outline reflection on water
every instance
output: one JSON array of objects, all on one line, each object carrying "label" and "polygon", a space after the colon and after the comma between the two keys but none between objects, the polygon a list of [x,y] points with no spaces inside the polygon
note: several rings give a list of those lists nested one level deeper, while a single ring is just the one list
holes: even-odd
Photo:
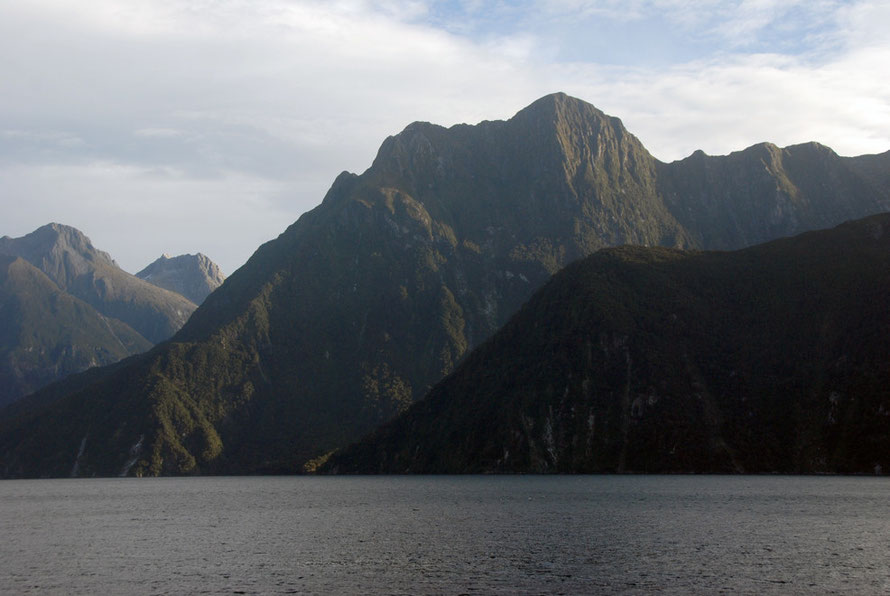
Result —
[{"label": "reflection on water", "polygon": [[713,593],[890,592],[890,481],[882,478],[810,477],[599,476],[447,477],[275,477],[0,481],[0,593],[119,594],[458,593]]}]

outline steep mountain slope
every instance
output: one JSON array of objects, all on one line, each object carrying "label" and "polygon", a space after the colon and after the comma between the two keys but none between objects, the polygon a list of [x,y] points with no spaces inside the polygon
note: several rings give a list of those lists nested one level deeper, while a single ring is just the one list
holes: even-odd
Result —
[{"label": "steep mountain slope", "polygon": [[868,181],[876,188],[881,188],[885,189],[890,188],[890,150],[881,154],[842,158],[848,166]]},{"label": "steep mountain slope", "polygon": [[[303,216],[277,239],[266,244],[198,309],[172,341],[101,374],[72,379],[38,394],[0,427],[0,475],[67,475],[76,455],[80,474],[170,474],[299,470],[307,462],[354,439],[408,407],[456,365],[462,355],[493,333],[548,277],[569,262],[608,245],[626,243],[684,248],[702,246],[709,233],[687,217],[685,193],[666,198],[658,173],[678,166],[659,164],[617,120],[576,99],[560,94],[544,97],[509,120],[445,128],[417,122],[384,142],[372,166],[363,175],[340,174],[320,206]],[[887,189],[870,182],[848,189],[826,178],[823,183],[837,189],[838,218],[848,211],[861,215],[886,208]],[[725,205],[733,205],[732,192],[748,192],[741,174],[730,182],[690,170],[698,181],[670,180],[670,188],[702,187],[701,196],[723,192]],[[779,200],[775,192],[750,204],[741,198],[726,218],[765,222]],[[787,210],[800,222],[820,221],[821,202],[810,199],[804,186]],[[814,170],[813,188],[821,188],[821,168]],[[779,232],[771,227],[755,237]]]},{"label": "steep mountain slope", "polygon": [[107,317],[115,318],[131,327],[153,344],[167,339],[182,326],[196,307],[194,303],[177,294],[145,282],[120,269],[107,253],[97,250],[86,236],[74,228],[58,224],[48,224],[21,238],[0,237],[0,254],[22,257],[43,272],[64,291],[82,300]]},{"label": "steep mountain slope", "polygon": [[195,255],[186,254],[173,257],[165,254],[136,274],[136,277],[162,288],[175,292],[184,296],[193,303],[200,305],[208,295],[223,283],[225,278],[217,265],[205,255],[199,253]]},{"label": "steep mountain slope", "polygon": [[24,259],[0,255],[0,407],[53,381],[88,368],[113,363],[127,356],[148,350],[152,345],[131,328],[117,320],[104,317],[89,305],[60,290],[48,277]]},{"label": "steep mountain slope", "polygon": [[883,165],[872,156],[842,158],[829,148],[815,143],[780,148],[767,142],[724,157],[710,157],[699,151],[684,160],[658,166],[659,189],[672,214],[694,238],[696,246],[718,249],[729,249],[761,243],[774,238],[796,234],[806,230],[827,228],[843,221],[886,210],[890,204],[890,162]]},{"label": "steep mountain slope", "polygon": [[823,232],[814,232],[736,252],[685,252],[656,248],[627,247],[604,250],[566,268],[541,289],[505,327],[472,354],[424,400],[362,442],[331,458],[328,471],[405,473],[524,472],[861,472],[890,471],[890,314],[883,299],[890,290],[890,216],[883,214]]}]

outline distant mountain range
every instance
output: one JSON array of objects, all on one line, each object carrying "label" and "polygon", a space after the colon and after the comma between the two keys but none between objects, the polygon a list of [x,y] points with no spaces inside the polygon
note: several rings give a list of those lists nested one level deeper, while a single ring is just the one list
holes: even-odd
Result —
[{"label": "distant mountain range", "polygon": [[260,247],[251,259],[210,296],[171,340],[120,364],[69,379],[29,398],[0,424],[0,474],[8,476],[69,475],[74,461],[82,475],[291,472],[313,467],[319,457],[362,436],[409,407],[455,367],[466,354],[496,331],[550,276],[569,263],[607,246],[626,244],[688,249],[734,249],[890,209],[890,153],[846,159],[815,143],[784,148],[763,144],[720,158],[697,153],[671,165],[657,161],[618,120],[577,99],[557,93],[541,99],[508,120],[446,128],[417,122],[383,143],[372,166],[361,175],[341,173],[319,206],[304,215],[277,239]]},{"label": "distant mountain range", "polygon": [[205,255],[199,253],[195,255],[186,254],[174,257],[165,254],[142,270],[136,273],[136,277],[158,286],[177,293],[185,297],[197,305],[201,304],[207,296],[224,282],[225,278],[218,266]]},{"label": "distant mountain range", "polygon": [[0,405],[5,405],[51,382],[87,368],[113,363],[124,357],[148,350],[153,344],[129,326],[117,319],[103,316],[90,305],[60,289],[58,285],[37,268],[21,257],[0,256]]},{"label": "distant mountain range", "polygon": [[42,271],[64,291],[88,303],[103,315],[115,318],[127,324],[153,344],[168,338],[183,325],[195,308],[194,304],[182,296],[141,280],[119,268],[107,253],[94,248],[87,236],[74,228],[58,224],[48,224],[21,238],[0,237],[0,254],[22,257]]},{"label": "distant mountain range", "polygon": [[890,215],[886,214],[734,252],[704,252],[635,247],[608,248],[565,268],[541,289],[493,338],[483,344],[423,400],[365,440],[334,456],[324,468],[327,472],[396,473],[538,473],[553,472],[870,473],[890,471],[890,313],[883,298],[890,293]]},{"label": "distant mountain range", "polygon": [[[0,237],[0,296],[0,405],[10,402],[51,382],[88,368],[113,363],[124,357],[146,351],[155,343],[167,339],[184,324],[197,305],[180,294],[141,280],[120,269],[108,254],[94,248],[89,239],[77,229],[59,224],[48,224],[21,238]],[[197,259],[200,265],[192,274],[195,288],[208,281],[211,273],[214,282],[221,277],[215,265],[201,254]],[[181,284],[186,284],[189,276],[180,274]],[[187,259],[180,257],[171,261],[180,263]],[[170,274],[157,276],[170,280]]]}]

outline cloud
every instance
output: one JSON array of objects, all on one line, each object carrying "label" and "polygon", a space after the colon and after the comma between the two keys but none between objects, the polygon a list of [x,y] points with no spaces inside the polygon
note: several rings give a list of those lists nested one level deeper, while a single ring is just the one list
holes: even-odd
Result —
[{"label": "cloud", "polygon": [[680,159],[698,148],[712,154],[723,154],[762,141],[771,141],[782,146],[815,140],[828,145],[843,155],[884,152],[890,149],[890,83],[884,78],[872,76],[880,64],[890,60],[890,49],[876,49],[852,53],[827,64],[813,65],[802,59],[774,54],[741,55],[732,58],[679,65],[657,73],[644,69],[616,73],[586,66],[579,67],[565,78],[592,81],[572,88],[573,93],[592,99],[604,110],[620,116],[628,128],[638,136],[654,155],[664,160]]},{"label": "cloud", "polygon": [[[203,252],[218,262],[228,274],[246,259],[254,249],[282,230],[297,217],[280,197],[290,195],[294,189],[266,179],[233,173],[210,180],[194,179],[172,169],[144,169],[107,162],[96,162],[86,165],[47,165],[19,164],[0,167],[0,180],[4,181],[3,220],[16,224],[2,231],[4,235],[21,236],[49,222],[63,223],[84,231],[98,248],[110,251],[121,267],[134,274],[165,251],[175,254]],[[6,199],[30,196],[41,197],[39,202]]]},{"label": "cloud", "polygon": [[[369,166],[381,141],[416,119],[445,124],[507,118],[541,95],[559,90],[574,94],[619,117],[660,159],[678,159],[698,148],[721,154],[767,139],[782,144],[817,139],[846,154],[890,150],[890,89],[881,76],[890,56],[882,25],[889,19],[887,2],[832,2],[636,0],[543,0],[539,2],[301,1],[275,0],[96,0],[74,4],[61,0],[33,0],[0,5],[0,199],[6,227],[0,233],[19,235],[53,219],[78,226],[129,269],[139,268],[163,252],[202,250],[231,272],[262,242],[275,236],[306,210],[318,204],[336,175],[344,169],[359,172]],[[145,238],[121,230],[147,230]]]},{"label": "cloud", "polygon": [[[204,238],[206,252],[231,272],[263,241],[275,236],[304,211],[318,204],[335,176],[344,169],[361,171],[369,165],[381,140],[416,119],[450,122],[501,115],[499,110],[484,111],[516,93],[515,84],[507,93],[498,86],[503,77],[524,78],[511,61],[525,50],[523,44],[486,49],[434,29],[404,22],[415,18],[424,7],[410,3],[391,3],[381,11],[376,4],[359,2],[326,3],[270,1],[213,3],[168,1],[121,3],[102,0],[79,4],[38,0],[0,8],[0,52],[11,59],[0,62],[0,166],[5,184],[0,194],[7,234],[22,234],[50,220],[79,221],[86,233],[100,237],[99,228],[166,229],[141,245],[135,238],[106,248],[131,269],[163,252],[173,252],[171,229]],[[245,213],[236,200],[239,192],[265,193],[263,202]],[[265,236],[241,229],[265,223]],[[240,257],[229,253],[228,242],[239,242]],[[94,198],[119,193],[109,206]],[[218,195],[227,199],[211,202],[208,197]],[[535,93],[522,93],[522,102]],[[223,246],[215,255],[210,246]],[[264,209],[270,217],[254,215]]]},{"label": "cloud", "polygon": [[730,15],[724,14],[714,30],[720,34],[733,46],[745,46],[755,44],[758,36],[761,31],[779,21],[801,4],[801,0],[744,0],[727,9]]},{"label": "cloud", "polygon": [[[72,11],[69,4],[44,1],[32,12],[5,19],[3,49],[19,63],[6,68],[0,107],[0,122],[12,130],[27,122],[36,133],[57,132],[81,137],[91,149],[90,158],[140,161],[139,151],[122,151],[136,136],[148,140],[145,130],[177,130],[179,135],[153,136],[151,142],[164,140],[173,165],[206,171],[218,165],[248,169],[264,162],[275,162],[274,154],[299,153],[303,146],[348,153],[356,137],[363,140],[360,150],[364,160],[373,152],[366,135],[393,132],[392,122],[446,116],[436,105],[454,104],[471,87],[480,95],[498,96],[498,80],[486,81],[491,70],[503,76],[514,68],[508,63],[528,51],[526,42],[513,40],[504,48],[479,49],[470,43],[429,28],[407,25],[386,15],[409,11],[403,2],[383,13],[372,12],[366,3],[293,3],[285,2],[223,3],[206,18],[192,2],[123,3],[96,1]],[[228,153],[247,146],[256,160]],[[153,163],[160,153],[148,144],[146,154]],[[277,175],[285,178],[296,164],[283,165]],[[359,166],[359,159],[349,159],[344,166]]]}]

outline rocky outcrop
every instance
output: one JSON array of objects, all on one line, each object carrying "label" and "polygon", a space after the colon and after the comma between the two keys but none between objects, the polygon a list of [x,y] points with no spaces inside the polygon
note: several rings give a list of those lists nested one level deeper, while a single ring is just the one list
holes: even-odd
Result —
[{"label": "rocky outcrop", "polygon": [[218,266],[205,255],[199,253],[194,255],[189,254],[172,257],[165,254],[136,274],[136,277],[160,287],[180,294],[199,306],[208,295],[223,283],[225,278]]}]

